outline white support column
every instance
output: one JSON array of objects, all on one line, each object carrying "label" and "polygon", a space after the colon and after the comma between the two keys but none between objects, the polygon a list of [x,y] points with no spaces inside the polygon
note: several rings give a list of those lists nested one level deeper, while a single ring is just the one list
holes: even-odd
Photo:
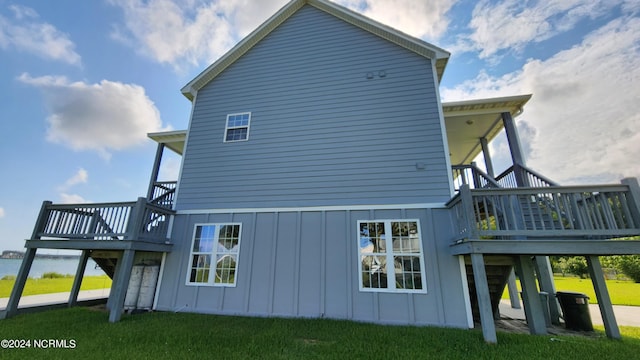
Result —
[{"label": "white support column", "polygon": [[488,343],[497,343],[497,338],[489,288],[488,285],[483,254],[470,254],[472,265],[478,305],[484,340]]},{"label": "white support column", "polygon": [[535,280],[533,265],[529,256],[524,256],[516,256],[516,272],[518,273],[521,283],[526,320],[531,334],[539,335],[543,335],[547,333],[545,317],[543,311]]},{"label": "white support column", "polygon": [[609,338],[620,339],[621,335],[617,323],[609,294],[607,289],[604,275],[598,256],[592,256],[585,256],[587,261],[589,273],[593,284],[604,325],[606,334]]},{"label": "white support column", "polygon": [[86,266],[89,256],[89,250],[83,250],[78,264],[74,280],[68,301],[68,306],[71,307],[75,306],[77,304],[77,300],[80,289],[84,275]]}]

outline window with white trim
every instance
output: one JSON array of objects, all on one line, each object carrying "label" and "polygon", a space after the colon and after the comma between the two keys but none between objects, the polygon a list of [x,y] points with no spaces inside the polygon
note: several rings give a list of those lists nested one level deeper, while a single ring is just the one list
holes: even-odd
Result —
[{"label": "window with white trim", "polygon": [[419,222],[418,220],[368,220],[366,221],[358,221],[358,241],[360,264],[359,269],[360,291],[413,292],[426,292],[424,265],[424,260]]},{"label": "window with white trim", "polygon": [[224,142],[229,142],[244,141],[248,140],[250,124],[251,116],[251,112],[246,112],[244,113],[228,114],[226,119],[225,132]]},{"label": "window with white trim", "polygon": [[237,223],[228,223],[224,224],[196,224],[192,244],[187,282],[188,284],[199,285],[228,286],[235,286],[236,282],[237,262],[238,260],[241,230],[241,224]]}]

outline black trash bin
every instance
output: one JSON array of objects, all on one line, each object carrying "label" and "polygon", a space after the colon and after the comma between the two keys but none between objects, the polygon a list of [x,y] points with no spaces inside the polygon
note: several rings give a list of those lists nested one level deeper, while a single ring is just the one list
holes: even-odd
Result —
[{"label": "black trash bin", "polygon": [[570,292],[557,292],[556,295],[561,306],[564,317],[565,325],[567,329],[582,331],[593,331],[593,327],[589,311],[588,302],[589,297],[585,294],[576,292]]}]

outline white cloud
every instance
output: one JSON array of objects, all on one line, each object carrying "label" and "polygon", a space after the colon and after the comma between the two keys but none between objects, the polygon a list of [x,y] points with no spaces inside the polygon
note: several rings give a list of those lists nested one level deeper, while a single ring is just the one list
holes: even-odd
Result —
[{"label": "white cloud", "polygon": [[0,207],[0,218],[6,217],[5,216],[5,212],[4,208]]},{"label": "white cloud", "polygon": [[18,78],[21,82],[35,86],[42,90],[50,114],[47,119],[47,139],[52,142],[62,144],[76,150],[89,150],[96,151],[105,158],[109,158],[109,151],[125,149],[146,142],[146,133],[167,130],[162,128],[159,111],[145,93],[144,88],[138,85],[103,80],[99,83],[71,82],[64,77],[46,76],[35,78],[26,73]]},{"label": "white cloud", "polygon": [[60,195],[60,202],[64,204],[75,204],[88,203],[91,202],[85,199],[81,196],[76,194],[72,194],[62,193]]},{"label": "white cloud", "polygon": [[[110,0],[111,4],[121,8],[124,13],[124,23],[115,25],[112,37],[137,49],[143,54],[161,63],[169,64],[179,71],[189,66],[199,66],[213,62],[288,2],[284,0],[263,0],[258,3],[250,0],[231,0],[204,2],[189,0]],[[443,34],[449,22],[446,14],[457,0],[414,1],[410,0],[338,0],[337,2],[376,20],[414,36],[435,39]]]},{"label": "white cloud", "polygon": [[268,0],[257,3],[247,0],[232,0],[205,2],[190,0],[151,0],[146,2],[139,0],[111,0],[112,4],[121,8],[124,13],[124,24],[116,25],[112,37],[138,49],[143,54],[161,63],[169,64],[177,70],[182,70],[187,66],[196,66],[211,63],[232,47],[235,43],[265,20],[280,7],[285,4],[287,0]]},{"label": "white cloud", "polygon": [[628,17],[614,20],[585,37],[581,43],[546,60],[531,59],[517,72],[498,77],[483,74],[452,89],[443,89],[441,93],[446,101],[464,99],[530,93],[534,94],[518,122],[532,129],[530,138],[522,137],[526,148],[530,148],[528,165],[560,183],[615,182],[626,176],[640,177],[640,162],[635,160],[636,154],[640,153],[640,97],[637,92],[640,81],[640,18]]},{"label": "white cloud", "polygon": [[375,20],[411,35],[420,38],[425,38],[431,40],[436,40],[446,31],[449,24],[449,19],[446,15],[457,0],[436,0],[426,1],[404,0],[337,0],[337,2],[349,8]]},{"label": "white cloud", "polygon": [[459,43],[451,47],[451,51],[479,51],[480,58],[490,57],[503,50],[520,52],[524,47],[532,42],[541,42],[563,32],[573,29],[579,21],[587,18],[594,19],[609,14],[611,10],[625,1],[621,0],[596,0],[592,1],[574,0],[555,0],[530,2],[517,0],[508,0],[496,3],[488,0],[483,0],[478,3],[473,11],[469,27],[473,31],[469,34],[463,35],[459,38]]},{"label": "white cloud", "polygon": [[65,183],[60,187],[63,189],[67,189],[73,186],[78,184],[87,183],[88,181],[88,173],[85,169],[81,168],[75,173],[75,174],[65,181]]},{"label": "white cloud", "polygon": [[75,45],[70,39],[68,35],[60,31],[52,25],[38,19],[38,15],[33,9],[23,6],[14,5],[9,7],[14,14],[13,18],[8,18],[0,15],[0,48],[5,49],[14,48],[20,51],[31,53],[46,59],[61,61],[74,65],[81,65],[81,58],[79,54],[74,51]]}]

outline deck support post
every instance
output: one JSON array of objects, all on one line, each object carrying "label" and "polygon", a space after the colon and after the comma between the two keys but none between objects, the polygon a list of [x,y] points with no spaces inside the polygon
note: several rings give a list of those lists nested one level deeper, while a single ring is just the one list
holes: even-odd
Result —
[{"label": "deck support post", "polygon": [[19,302],[21,297],[34,259],[36,254],[37,248],[27,248],[19,271],[6,307],[5,314],[5,319],[13,316],[17,313],[18,307]]},{"label": "deck support post", "polygon": [[620,340],[621,336],[617,323],[608,291],[606,285],[604,274],[598,256],[592,255],[590,256],[585,256],[588,265],[588,269],[594,288],[606,333],[607,337]]},{"label": "deck support post", "polygon": [[75,306],[77,304],[77,300],[80,289],[84,275],[90,252],[87,250],[83,250],[80,257],[75,276],[68,301],[68,306],[71,307]]},{"label": "deck support post", "polygon": [[[34,259],[36,254],[37,248],[28,247],[28,241],[27,239],[26,251],[9,299],[3,317],[8,318],[16,314],[18,309],[18,305],[21,297]],[[34,229],[32,233],[31,239],[36,240],[40,239],[40,234],[43,230],[46,224],[49,210],[47,209],[53,203],[50,201],[43,201]]]},{"label": "deck support post", "polygon": [[515,257],[516,269],[519,276],[522,288],[525,316],[531,334],[539,335],[543,335],[547,333],[546,322],[536,284],[533,265],[530,257],[528,256],[519,255]]},{"label": "deck support post", "polygon": [[507,284],[511,307],[515,309],[520,309],[521,305],[516,282],[515,272],[512,267],[509,275]]},{"label": "deck support post", "polygon": [[481,137],[483,138],[480,138],[480,143],[485,163],[485,167],[487,171],[487,173],[493,180],[495,177],[494,170],[490,152],[487,140],[485,137]]},{"label": "deck support post", "polygon": [[165,145],[164,143],[158,143],[156,154],[153,167],[147,194],[147,200],[152,200],[155,184],[157,182],[162,158]]},{"label": "deck support post", "polygon": [[552,324],[559,325],[560,323],[560,311],[559,304],[555,296],[556,290],[553,278],[553,273],[549,258],[548,256],[535,256],[535,262],[540,288],[540,290],[549,294],[549,303],[548,303],[550,319]]},{"label": "deck support post", "polygon": [[482,330],[484,339],[488,343],[497,343],[497,338],[489,288],[488,285],[485,267],[483,255],[478,253],[470,254],[472,265],[477,298]]},{"label": "deck support post", "polygon": [[116,265],[115,278],[112,287],[108,302],[108,306],[110,310],[109,322],[116,322],[120,320],[123,311],[124,301],[128,287],[135,255],[135,250],[126,249],[121,258]]},{"label": "deck support post", "polygon": [[640,187],[637,178],[625,178],[621,180],[622,184],[629,186],[631,197],[630,202],[632,203],[630,209],[634,218],[640,218]]}]

